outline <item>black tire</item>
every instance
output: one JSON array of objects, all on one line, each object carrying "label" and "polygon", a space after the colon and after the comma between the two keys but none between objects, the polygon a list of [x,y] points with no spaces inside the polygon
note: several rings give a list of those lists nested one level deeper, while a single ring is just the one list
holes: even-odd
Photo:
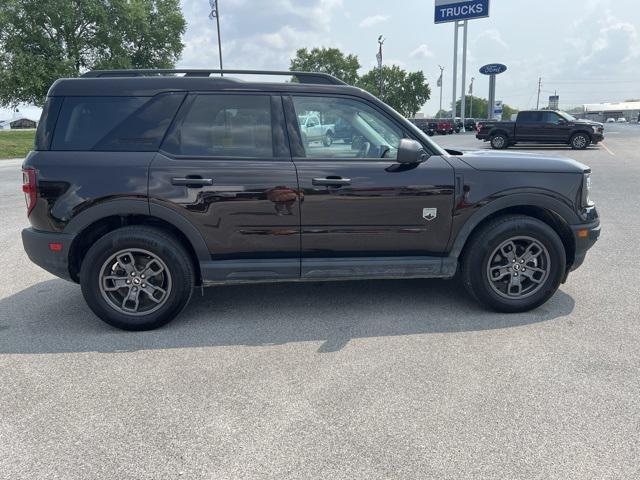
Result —
[{"label": "black tire", "polygon": [[586,149],[589,145],[591,143],[591,139],[589,135],[585,133],[579,132],[572,136],[569,143],[572,149],[577,150]]},{"label": "black tire", "polygon": [[326,147],[328,147],[332,145],[333,141],[333,136],[332,132],[329,131],[328,133],[327,131],[323,139],[323,145]]},{"label": "black tire", "polygon": [[[85,256],[81,266],[80,279],[82,293],[91,310],[106,323],[120,329],[136,331],[155,329],[168,323],[182,311],[191,297],[195,279],[194,267],[191,258],[182,246],[171,234],[156,228],[144,226],[128,226],[113,231],[100,238],[89,250]],[[143,283],[137,287],[130,285],[116,289],[117,285],[108,278],[115,278],[114,268],[121,270],[117,279],[119,283],[128,277],[129,270],[119,266],[122,257],[128,260],[121,265],[126,265],[132,258],[120,253],[128,250],[148,259],[157,258],[163,268],[157,272],[148,272],[146,280],[148,286]],[[114,306],[119,297],[126,297],[126,292],[130,292],[132,287],[138,291],[134,307],[138,309],[139,304],[149,304],[148,313],[143,309],[134,313],[128,313],[123,310],[125,303],[120,307]],[[128,266],[138,272],[138,282],[144,282],[143,266],[138,267],[134,259]],[[164,291],[161,304],[158,300],[151,301],[151,295],[147,294],[148,288],[152,288],[151,292]],[[106,282],[112,282],[109,286],[112,290],[107,291]],[[118,261],[112,257],[119,254]],[[113,274],[105,278],[106,272]],[[153,262],[147,261],[147,267]],[[151,284],[158,282],[157,287]],[[161,282],[157,280],[161,276]]]},{"label": "black tire", "polygon": [[491,136],[490,140],[491,146],[494,149],[506,149],[509,145],[508,137],[504,134],[502,133],[498,133]]},{"label": "black tire", "polygon": [[[537,219],[523,215],[506,215],[492,220],[473,233],[467,244],[460,264],[462,281],[471,296],[487,307],[500,312],[521,312],[531,310],[546,302],[557,290],[565,273],[566,257],[564,246],[557,233],[548,225]],[[517,260],[512,264],[506,256],[501,260],[510,267],[504,271],[500,265],[491,264],[496,255],[501,256],[503,252],[497,249],[514,238],[515,243],[529,239],[543,247],[538,257],[530,263],[522,264]],[[522,295],[518,296],[509,291],[512,277],[518,277],[517,265],[521,280],[513,279],[533,289],[528,294],[522,285]],[[497,269],[505,277],[492,281],[490,275]],[[546,274],[533,273],[534,270],[544,270],[543,259],[546,264]],[[501,292],[495,285],[504,285],[506,291]],[[529,267],[529,272],[525,275],[522,271],[523,267]],[[539,276],[535,282],[530,277],[535,275]]]}]

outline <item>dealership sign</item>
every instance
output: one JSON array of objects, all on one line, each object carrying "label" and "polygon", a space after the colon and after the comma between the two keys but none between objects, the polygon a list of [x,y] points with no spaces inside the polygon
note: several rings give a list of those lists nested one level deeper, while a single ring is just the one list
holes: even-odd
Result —
[{"label": "dealership sign", "polygon": [[435,0],[435,4],[434,23],[441,23],[487,17],[489,16],[489,0]]},{"label": "dealership sign", "polygon": [[479,70],[480,73],[486,75],[494,75],[502,73],[506,71],[507,67],[502,64],[496,63],[494,64],[489,64],[482,66]]}]

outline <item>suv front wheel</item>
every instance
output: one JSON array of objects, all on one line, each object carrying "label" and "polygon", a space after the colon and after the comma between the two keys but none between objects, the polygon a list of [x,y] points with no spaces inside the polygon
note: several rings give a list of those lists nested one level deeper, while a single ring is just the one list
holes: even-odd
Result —
[{"label": "suv front wheel", "polygon": [[194,283],[194,269],[189,255],[174,237],[159,229],[143,226],[128,226],[113,231],[100,238],[88,251],[82,263],[80,278],[81,287],[85,300],[94,313],[109,325],[126,330],[150,330],[166,324],[179,314],[189,301]]},{"label": "suv front wheel", "polygon": [[472,236],[467,246],[461,264],[463,283],[472,296],[481,303],[497,311],[504,312],[523,312],[534,308],[546,302],[558,289],[566,268],[566,260],[564,246],[557,233],[548,225],[537,219],[522,215],[508,215],[491,221]]},{"label": "suv front wheel", "polygon": [[577,133],[572,136],[570,141],[570,145],[572,149],[586,149],[591,142],[590,136],[585,133]]}]

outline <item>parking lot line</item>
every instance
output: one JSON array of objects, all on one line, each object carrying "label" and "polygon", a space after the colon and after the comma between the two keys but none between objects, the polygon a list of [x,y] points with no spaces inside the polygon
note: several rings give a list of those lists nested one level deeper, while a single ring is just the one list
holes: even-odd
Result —
[{"label": "parking lot line", "polygon": [[601,142],[600,145],[602,145],[605,149],[610,155],[615,156],[615,153],[610,149],[607,146],[604,142]]}]

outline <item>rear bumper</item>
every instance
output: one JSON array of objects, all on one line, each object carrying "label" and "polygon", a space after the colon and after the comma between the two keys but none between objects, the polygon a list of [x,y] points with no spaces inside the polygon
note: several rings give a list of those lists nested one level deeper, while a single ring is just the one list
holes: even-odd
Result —
[{"label": "rear bumper", "polygon": [[[56,276],[64,279],[72,281],[69,271],[68,261],[69,251],[74,235],[39,231],[32,228],[27,228],[22,231],[22,239],[24,248],[30,260],[37,265]],[[54,243],[63,245],[61,251],[53,251],[49,245]]]},{"label": "rear bumper", "polygon": [[601,229],[600,220],[598,219],[590,223],[571,226],[574,236],[576,247],[574,261],[570,268],[571,272],[581,266],[584,261],[587,252],[597,241],[600,235]]}]

